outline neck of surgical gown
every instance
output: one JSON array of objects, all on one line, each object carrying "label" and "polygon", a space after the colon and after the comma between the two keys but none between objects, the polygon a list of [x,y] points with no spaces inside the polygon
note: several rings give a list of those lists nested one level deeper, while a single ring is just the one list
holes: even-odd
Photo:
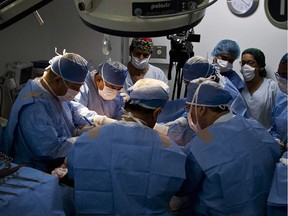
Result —
[{"label": "neck of surgical gown", "polygon": [[157,132],[152,129],[134,122],[119,121],[121,122],[104,126],[99,129],[97,128],[82,135],[77,141],[69,153],[68,158],[68,164],[69,170],[73,168],[73,173],[75,184],[75,192],[76,210],[78,214],[83,215],[87,214],[104,215],[169,215],[166,210],[169,201],[172,196],[180,187],[185,177],[185,162],[186,156],[178,146],[170,141],[166,137],[161,138]]}]

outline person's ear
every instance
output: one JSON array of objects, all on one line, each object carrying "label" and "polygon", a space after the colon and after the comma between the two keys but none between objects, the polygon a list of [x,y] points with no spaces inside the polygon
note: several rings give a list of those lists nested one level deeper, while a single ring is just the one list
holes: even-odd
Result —
[{"label": "person's ear", "polygon": [[64,79],[62,77],[58,76],[57,76],[53,78],[52,86],[54,83],[55,87],[59,88],[58,87],[60,86],[61,88],[64,84]]},{"label": "person's ear", "polygon": [[103,79],[100,75],[96,74],[94,77],[94,79],[95,83],[98,88],[98,89],[103,90],[104,86],[104,83]]},{"label": "person's ear", "polygon": [[153,119],[156,123],[158,115],[161,113],[162,109],[159,107],[155,109],[153,113]]},{"label": "person's ear", "polygon": [[208,107],[200,106],[198,110],[198,114],[197,112],[198,116],[204,116],[206,114],[207,108]]}]

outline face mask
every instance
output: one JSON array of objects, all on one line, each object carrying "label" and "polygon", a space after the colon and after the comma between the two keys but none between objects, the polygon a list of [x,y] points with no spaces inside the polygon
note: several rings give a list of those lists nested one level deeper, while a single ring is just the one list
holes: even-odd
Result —
[{"label": "face mask", "polygon": [[226,72],[230,70],[232,70],[233,66],[230,62],[222,60],[223,59],[217,59],[217,64],[220,70],[220,72]]},{"label": "face mask", "polygon": [[51,92],[56,98],[57,96],[48,83],[45,79],[44,77],[43,79],[44,83],[45,83]]},{"label": "face mask", "polygon": [[277,82],[278,80],[278,85],[281,91],[285,93],[286,95],[288,91],[287,90],[287,80],[279,76],[276,76]]},{"label": "face mask", "polygon": [[132,55],[132,60],[131,62],[134,67],[138,69],[144,69],[149,67],[149,58],[143,59],[142,62],[139,58],[135,57]]},{"label": "face mask", "polygon": [[242,66],[240,71],[242,74],[245,81],[246,82],[248,82],[252,80],[255,76],[255,68],[250,66],[246,64],[243,66]]},{"label": "face mask", "polygon": [[79,91],[74,90],[69,88],[67,84],[66,85],[66,81],[62,78],[65,85],[68,89],[65,95],[63,96],[58,96],[58,99],[61,101],[72,101],[79,92]]},{"label": "face mask", "polygon": [[98,89],[99,95],[105,100],[112,100],[117,96],[118,92],[117,90],[110,88],[105,85],[104,86],[103,90]]},{"label": "face mask", "polygon": [[72,101],[78,93],[78,91],[68,88],[68,89],[65,95],[63,96],[58,96],[59,100],[64,101]]},{"label": "face mask", "polygon": [[[196,124],[194,124],[194,123],[191,116],[191,111],[192,107],[191,107],[187,115],[189,125],[192,130],[196,133],[198,133],[201,129],[200,124],[199,126],[198,120]],[[197,113],[195,109],[196,115],[196,120],[197,118]]]}]

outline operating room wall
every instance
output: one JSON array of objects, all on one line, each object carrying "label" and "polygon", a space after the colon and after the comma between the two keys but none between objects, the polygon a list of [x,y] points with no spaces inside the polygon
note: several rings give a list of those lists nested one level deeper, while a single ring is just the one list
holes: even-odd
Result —
[{"label": "operating room wall", "polygon": [[[55,46],[60,54],[64,48],[69,52],[74,52],[78,53],[90,61],[91,65],[96,66],[106,58],[102,53],[103,34],[93,30],[84,25],[78,16],[73,0],[55,0],[39,10],[38,11],[44,21],[44,25],[40,26],[32,14],[0,32],[0,76],[6,73],[6,64],[17,61],[24,62],[38,60],[49,59],[55,55],[54,50]],[[257,11],[249,17],[243,18],[237,17],[230,12],[227,6],[227,1],[219,0],[216,3],[206,10],[206,15],[200,24],[194,28],[196,34],[200,34],[201,38],[200,43],[193,43],[195,55],[210,56],[211,51],[217,42],[222,39],[228,38],[236,40],[239,44],[242,50],[249,47],[256,47],[261,49],[266,55],[267,68],[269,77],[274,78],[273,72],[276,71],[280,57],[287,51],[287,30],[280,29],[273,26],[266,17],[264,9],[264,1],[259,1],[259,5]],[[128,58],[127,53],[128,44],[126,39],[114,36],[111,36],[112,50],[109,57],[115,60],[126,62]],[[4,98],[0,98],[0,104],[2,104],[2,116],[8,118],[12,103],[4,90]],[[167,73],[168,65],[154,63]],[[164,40],[167,45],[171,42],[164,37],[154,39],[156,40]],[[239,64],[235,62],[234,66],[237,72],[240,69]],[[168,83],[173,86],[173,79]],[[124,44],[124,49],[120,48]]]},{"label": "operating room wall", "polygon": [[[54,1],[40,9],[38,11],[44,21],[42,26],[39,25],[33,14],[29,15],[16,23],[0,31],[0,45],[1,49],[0,54],[0,76],[5,74],[7,70],[7,63],[20,62],[27,62],[39,60],[48,60],[55,56],[54,48],[57,47],[57,50],[61,55],[64,48],[68,52],[73,52],[78,53],[84,57],[89,61],[91,66],[95,65],[95,67],[107,58],[107,57],[102,54],[102,46],[103,34],[93,30],[84,25],[78,16],[73,0],[54,0]],[[112,50],[111,54],[108,56],[113,59],[121,61],[122,59],[121,49],[122,39],[119,37],[111,36]],[[8,95],[8,92],[4,84],[4,97],[0,99],[0,105],[2,105],[2,109],[0,116],[8,118],[11,109],[12,103]]]}]

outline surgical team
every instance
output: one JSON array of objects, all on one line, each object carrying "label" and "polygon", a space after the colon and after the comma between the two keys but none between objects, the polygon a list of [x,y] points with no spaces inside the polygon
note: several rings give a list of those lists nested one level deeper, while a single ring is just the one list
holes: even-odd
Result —
[{"label": "surgical team", "polygon": [[[47,215],[118,215],[123,216],[154,215],[194,216],[263,215],[287,215],[287,65],[288,53],[279,56],[279,66],[275,70],[276,81],[267,78],[265,55],[259,48],[248,48],[240,52],[240,47],[234,40],[226,39],[219,41],[211,51],[212,60],[196,55],[188,59],[183,66],[183,78],[187,91],[187,97],[169,101],[169,89],[167,77],[161,69],[149,63],[153,48],[152,38],[133,38],[129,47],[130,59],[127,66],[117,61],[109,59],[99,65],[97,70],[89,71],[87,61],[78,54],[64,51],[51,59],[42,77],[29,80],[22,89],[13,105],[7,126],[0,130],[1,140],[0,150],[13,159],[14,164],[21,164],[52,175],[59,180],[59,189],[62,194],[62,208],[57,211],[51,210]],[[232,67],[239,58],[241,69],[238,74]]]}]

